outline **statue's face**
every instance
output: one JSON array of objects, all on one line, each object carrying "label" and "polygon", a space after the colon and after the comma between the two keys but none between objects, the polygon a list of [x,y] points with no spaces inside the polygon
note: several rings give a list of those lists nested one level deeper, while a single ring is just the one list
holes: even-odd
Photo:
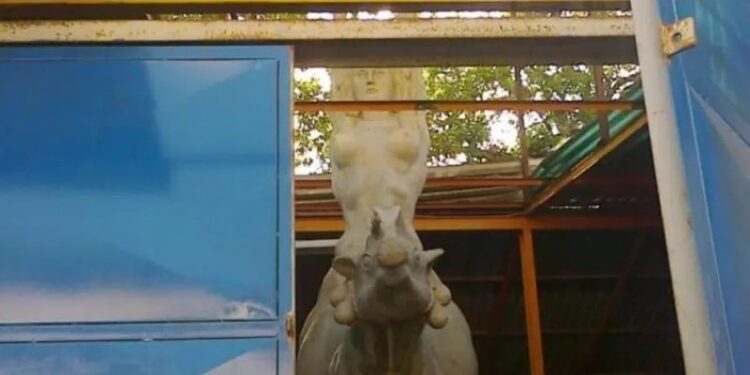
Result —
[{"label": "statue's face", "polygon": [[376,101],[387,100],[392,97],[392,89],[389,74],[383,69],[359,69],[355,71],[353,78],[354,95],[357,100],[366,101]]}]

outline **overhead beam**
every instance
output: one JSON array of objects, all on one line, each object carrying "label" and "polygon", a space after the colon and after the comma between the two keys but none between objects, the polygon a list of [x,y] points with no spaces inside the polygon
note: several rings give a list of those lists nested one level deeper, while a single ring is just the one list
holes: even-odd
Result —
[{"label": "overhead beam", "polygon": [[[487,210],[510,209],[519,209],[524,207],[523,203],[519,202],[453,202],[449,201],[445,202],[437,201],[429,202],[418,202],[416,206],[416,210]],[[302,201],[298,201],[295,205],[296,212],[314,212],[318,211],[335,212],[341,212],[339,202],[326,202],[320,203],[313,201],[308,202]]]},{"label": "overhead beam", "polygon": [[67,0],[63,2],[50,0],[5,0],[0,3],[0,16],[7,19],[137,19],[148,13],[250,13],[277,12],[333,12],[356,11],[376,11],[387,9],[398,12],[438,11],[442,10],[461,11],[477,10],[494,11],[523,11],[552,12],[564,10],[629,10],[630,5],[628,0],[580,0],[576,1],[550,0],[432,0],[428,1],[410,0],[368,0],[364,1],[342,0],[209,0]]},{"label": "overhead beam", "polygon": [[295,64],[302,67],[409,66],[460,65],[569,64],[587,63],[592,64],[637,63],[631,19],[622,17],[600,18],[540,18],[466,19],[403,19],[391,21],[370,21],[352,20],[330,21],[294,20],[282,21],[218,21],[202,22],[180,21],[60,21],[39,22],[17,21],[0,22],[0,44],[58,44],[62,43],[107,44],[150,43],[243,43],[292,45],[295,49]]},{"label": "overhead beam", "polygon": [[[527,228],[538,230],[594,230],[617,229],[650,228],[659,228],[661,224],[660,218],[639,216],[562,216],[524,217],[494,216],[466,216],[432,217],[417,216],[413,224],[418,231],[491,231],[500,230],[515,231]],[[344,223],[340,216],[319,217],[296,217],[295,222],[295,230],[299,233],[341,232],[344,228]]]},{"label": "overhead beam", "polygon": [[576,100],[572,101],[550,100],[496,100],[474,101],[443,101],[439,100],[405,101],[330,101],[296,102],[293,109],[298,112],[317,112],[321,111],[330,112],[371,111],[408,111],[419,110],[442,111],[472,111],[493,110],[524,111],[572,111],[579,110],[602,111],[625,111],[639,109],[644,109],[643,101],[609,100]]},{"label": "overhead beam", "polygon": [[648,121],[647,116],[644,114],[604,145],[589,155],[569,171],[562,177],[558,179],[539,194],[535,196],[523,214],[530,214],[543,205],[565,188],[575,181],[579,177],[616,149],[642,128],[647,125]]},{"label": "overhead beam", "polygon": [[[507,178],[485,177],[457,177],[449,178],[438,177],[426,179],[425,188],[460,188],[464,187],[468,188],[483,187],[532,187],[541,185],[545,183],[545,179],[521,178]],[[301,178],[295,180],[295,189],[303,190],[306,189],[331,189],[331,178],[321,179]]]},{"label": "overhead beam", "polygon": [[[426,179],[425,189],[448,188],[469,188],[492,187],[534,187],[553,182],[553,179],[524,178],[510,177],[431,177]],[[655,186],[656,182],[653,178],[629,175],[624,176],[604,177],[585,176],[577,179],[574,184],[609,188],[614,187],[622,187],[628,189],[650,187]],[[310,176],[296,176],[294,184],[295,190],[299,190],[331,189],[331,179],[329,175],[324,177]]]}]

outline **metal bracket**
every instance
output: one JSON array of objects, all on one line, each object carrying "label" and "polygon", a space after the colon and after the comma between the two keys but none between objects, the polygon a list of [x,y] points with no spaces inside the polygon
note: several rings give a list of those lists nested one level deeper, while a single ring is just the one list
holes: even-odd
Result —
[{"label": "metal bracket", "polygon": [[680,20],[672,24],[662,26],[661,30],[662,48],[665,56],[670,57],[677,53],[694,46],[697,44],[697,39],[694,20],[691,16]]}]

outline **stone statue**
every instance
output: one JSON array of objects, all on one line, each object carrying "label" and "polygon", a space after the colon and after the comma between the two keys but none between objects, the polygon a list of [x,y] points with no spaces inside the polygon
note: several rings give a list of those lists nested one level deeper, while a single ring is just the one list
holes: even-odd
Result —
[{"label": "stone statue", "polygon": [[[333,135],[331,140],[332,186],[334,194],[341,206],[345,224],[344,233],[336,244],[333,266],[324,279],[316,305],[307,318],[302,331],[297,369],[299,375],[400,375],[477,374],[477,366],[469,329],[462,313],[452,301],[450,292],[433,271],[432,264],[443,250],[425,251],[413,225],[416,203],[425,182],[429,136],[424,112],[419,111],[379,112],[368,111],[332,115]],[[367,101],[425,99],[426,95],[419,69],[333,69],[332,74],[332,99],[336,101]]]},{"label": "stone statue", "polygon": [[[331,140],[332,188],[335,197],[341,205],[346,229],[336,248],[336,254],[361,254],[374,207],[388,207],[399,206],[407,224],[413,221],[416,202],[424,185],[427,172],[426,162],[429,149],[429,136],[424,112],[415,111],[389,112],[332,113],[333,132]],[[420,69],[333,69],[331,73],[332,83],[331,99],[335,101],[369,101],[425,99],[426,95]],[[411,230],[410,235],[417,238],[416,232]]]},{"label": "stone statue", "polygon": [[326,276],[315,307],[306,321],[301,336],[297,368],[297,375],[476,375],[478,370],[468,325],[458,307],[450,301],[448,296],[431,291],[430,279],[432,263],[442,254],[443,250],[413,251],[420,245],[413,242],[413,237],[406,235],[407,228],[398,206],[386,211],[375,209],[363,254],[354,260],[350,257],[336,257],[333,266],[334,270]]}]

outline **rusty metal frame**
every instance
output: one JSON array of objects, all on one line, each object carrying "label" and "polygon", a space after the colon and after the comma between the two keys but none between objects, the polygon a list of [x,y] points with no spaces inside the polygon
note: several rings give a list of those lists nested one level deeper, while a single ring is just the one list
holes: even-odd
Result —
[{"label": "rusty metal frame", "polygon": [[[546,183],[554,182],[554,179],[525,178],[509,177],[435,177],[426,179],[425,189],[455,188],[505,187],[533,187],[540,186]],[[625,185],[637,187],[650,186],[655,184],[655,180],[649,178],[623,177],[582,177],[575,180],[575,184],[598,186],[620,186]],[[295,191],[322,189],[331,189],[331,178],[312,178],[298,177],[295,181]]]},{"label": "rusty metal frame", "polygon": [[[519,209],[524,207],[523,202],[457,202],[449,201],[445,202],[437,201],[429,201],[425,202],[418,202],[416,206],[417,211],[426,210],[472,210],[491,209],[495,210],[502,209]],[[309,202],[301,201],[294,206],[298,213],[307,212],[330,212],[341,213],[339,202],[317,202],[313,201]]]},{"label": "rusty metal frame", "polygon": [[5,18],[42,19],[86,18],[91,19],[138,18],[147,13],[234,13],[289,12],[375,11],[386,9],[401,12],[452,10],[534,11],[585,10],[630,10],[630,5],[628,0],[435,0],[426,1],[412,0],[315,0],[311,1],[299,0],[67,0],[63,2],[52,0],[4,0],[0,5],[0,12]]},{"label": "rusty metal frame", "polygon": [[335,40],[412,39],[416,38],[424,40],[454,38],[476,39],[499,38],[620,37],[633,38],[633,24],[631,19],[622,17],[592,18],[565,18],[536,17],[530,18],[474,19],[415,19],[409,18],[386,21],[347,20],[327,21],[305,20],[253,21],[242,22],[232,21],[207,21],[203,22],[185,21],[128,20],[122,21],[52,21],[42,22],[8,21],[0,23],[0,42],[8,43],[49,42],[123,42],[240,41],[289,42]]},{"label": "rusty metal frame", "polygon": [[[526,178],[517,178],[513,177],[509,178],[485,177],[456,177],[452,178],[438,177],[426,179],[425,188],[457,188],[496,187],[530,187],[539,186],[549,181],[544,179]],[[331,189],[331,182],[330,178],[313,179],[311,178],[299,178],[295,180],[295,190],[320,189]]]},{"label": "rusty metal frame", "polygon": [[[170,21],[126,20],[99,21],[87,20],[65,21],[0,21],[0,44],[77,44],[182,43],[200,44],[233,43],[273,43],[293,46],[295,51],[295,65],[299,67],[335,67],[380,66],[389,67],[542,64],[608,64],[637,62],[632,19],[626,17],[588,18],[558,17],[530,17],[525,18],[473,19],[429,19],[405,18],[388,21],[347,20],[327,21],[305,20],[255,21]],[[531,42],[536,48],[527,48]]]},{"label": "rusty metal frame", "polygon": [[[515,231],[526,228],[536,230],[582,230],[615,229],[650,228],[660,228],[662,224],[659,218],[639,216],[577,216],[569,217],[549,216],[526,217],[516,216],[462,216],[440,217],[427,217],[418,215],[414,221],[414,226],[419,231],[496,231],[500,230]],[[295,222],[295,232],[300,233],[342,232],[344,228],[344,221],[338,216],[313,216],[309,217],[296,217]]]},{"label": "rusty metal frame", "polygon": [[542,334],[537,283],[534,242],[533,241],[533,231],[529,228],[525,228],[520,231],[518,238],[521,263],[525,318],[530,364],[531,375],[544,375],[545,371],[542,338]]},{"label": "rusty metal frame", "polygon": [[404,111],[419,110],[442,111],[471,111],[494,110],[523,111],[572,111],[576,110],[609,111],[617,110],[622,111],[644,109],[643,101],[609,100],[578,100],[572,101],[550,100],[493,100],[475,101],[421,100],[403,100],[401,101],[326,101],[296,102],[293,108],[297,112],[321,112],[384,111]]}]

